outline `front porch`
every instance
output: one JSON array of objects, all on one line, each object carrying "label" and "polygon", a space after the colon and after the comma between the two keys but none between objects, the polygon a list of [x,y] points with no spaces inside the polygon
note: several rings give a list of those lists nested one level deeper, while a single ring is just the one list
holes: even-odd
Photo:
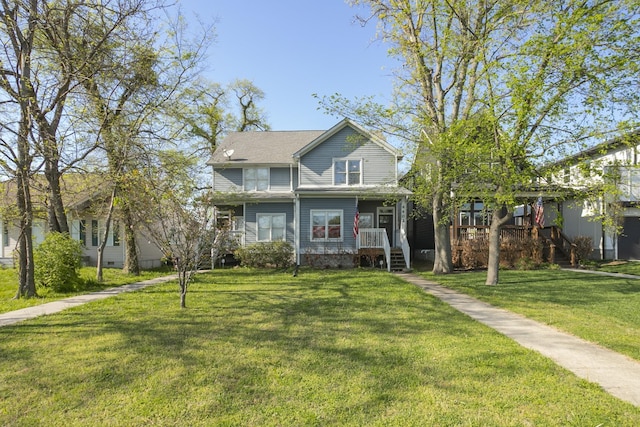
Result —
[{"label": "front porch", "polygon": [[359,258],[363,256],[375,261],[378,257],[382,256],[381,266],[386,265],[387,271],[400,271],[410,268],[410,250],[405,230],[401,229],[399,234],[399,246],[392,247],[390,243],[388,234],[386,228],[365,228],[359,230],[356,241],[357,249]]},{"label": "front porch", "polygon": [[[517,258],[526,256],[532,253],[539,257],[544,262],[575,267],[578,263],[576,252],[577,245],[570,240],[558,226],[543,227],[526,225],[522,226],[514,225],[507,225],[502,227],[500,234],[501,247],[508,247],[511,253],[504,254],[501,250],[501,260],[508,256]],[[457,267],[461,267],[463,257],[470,257],[472,252],[483,250],[488,246],[489,226],[473,226],[460,225],[451,227],[451,237],[452,251]],[[538,255],[535,251],[540,250]]]}]

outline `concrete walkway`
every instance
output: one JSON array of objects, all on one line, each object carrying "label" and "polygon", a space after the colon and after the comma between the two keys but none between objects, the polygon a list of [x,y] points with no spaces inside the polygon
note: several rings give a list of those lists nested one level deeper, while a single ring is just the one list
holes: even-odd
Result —
[{"label": "concrete walkway", "polygon": [[624,401],[640,406],[640,363],[628,357],[604,348],[553,328],[513,313],[490,305],[468,296],[449,289],[410,273],[398,273],[399,277],[417,286],[463,313],[514,340],[524,347],[534,350],[551,359],[559,365],[571,371],[579,377],[601,385],[606,391]]},{"label": "concrete walkway", "polygon": [[135,291],[153,285],[177,279],[177,274],[170,275],[108,289],[88,294],[76,296],[14,311],[0,314],[0,327],[13,324],[40,316],[56,313],[68,308],[94,301],[103,299],[125,292]]}]

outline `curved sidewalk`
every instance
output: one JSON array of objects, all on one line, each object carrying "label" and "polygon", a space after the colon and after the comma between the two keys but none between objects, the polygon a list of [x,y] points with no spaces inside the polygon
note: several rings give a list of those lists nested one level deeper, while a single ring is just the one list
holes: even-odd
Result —
[{"label": "curved sidewalk", "polygon": [[0,327],[13,324],[40,316],[56,313],[68,308],[84,304],[93,301],[104,299],[121,293],[139,290],[149,286],[177,279],[177,274],[160,277],[104,290],[68,298],[5,313],[0,314]]},{"label": "curved sidewalk", "polygon": [[514,340],[524,347],[534,350],[543,355],[582,378],[600,385],[611,395],[640,407],[640,363],[628,357],[604,348],[548,326],[480,301],[476,299],[449,289],[411,273],[397,273],[399,277],[417,286],[463,313]]}]

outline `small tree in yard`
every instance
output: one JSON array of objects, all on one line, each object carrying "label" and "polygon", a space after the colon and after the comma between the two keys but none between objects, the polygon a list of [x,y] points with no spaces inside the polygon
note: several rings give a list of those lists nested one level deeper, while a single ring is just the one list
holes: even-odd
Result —
[{"label": "small tree in yard", "polygon": [[211,240],[209,236],[213,235],[211,216],[211,207],[203,202],[199,202],[195,205],[184,205],[170,197],[166,197],[158,208],[155,220],[147,227],[154,242],[168,259],[172,260],[174,267],[177,271],[180,291],[180,308],[186,308],[186,297],[188,285],[211,247]]},{"label": "small tree in yard", "polygon": [[137,220],[143,224],[151,241],[161,250],[167,259],[171,260],[178,274],[180,293],[180,306],[186,308],[186,295],[189,284],[202,262],[204,257],[208,255],[214,240],[215,223],[213,219],[213,206],[208,196],[197,196],[196,175],[193,170],[195,161],[176,151],[161,152],[155,162],[144,171],[145,178],[139,181],[140,202],[144,201],[147,208],[131,210],[137,212],[144,212],[144,217]]}]

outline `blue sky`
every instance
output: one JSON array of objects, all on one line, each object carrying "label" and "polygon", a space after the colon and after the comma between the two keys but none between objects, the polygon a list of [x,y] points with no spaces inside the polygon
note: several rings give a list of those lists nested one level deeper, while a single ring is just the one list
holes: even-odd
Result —
[{"label": "blue sky", "polygon": [[354,15],[364,10],[350,7],[342,0],[183,0],[182,7],[186,18],[193,18],[195,13],[203,21],[216,23],[216,40],[209,52],[207,78],[224,85],[236,79],[249,79],[266,94],[262,104],[273,130],[325,130],[336,124],[341,119],[324,114],[312,94],[325,95],[339,93],[346,97],[375,96],[378,102],[386,103],[391,97],[393,61],[387,58],[386,47],[375,39],[375,26],[373,22],[364,27],[354,21]]}]

